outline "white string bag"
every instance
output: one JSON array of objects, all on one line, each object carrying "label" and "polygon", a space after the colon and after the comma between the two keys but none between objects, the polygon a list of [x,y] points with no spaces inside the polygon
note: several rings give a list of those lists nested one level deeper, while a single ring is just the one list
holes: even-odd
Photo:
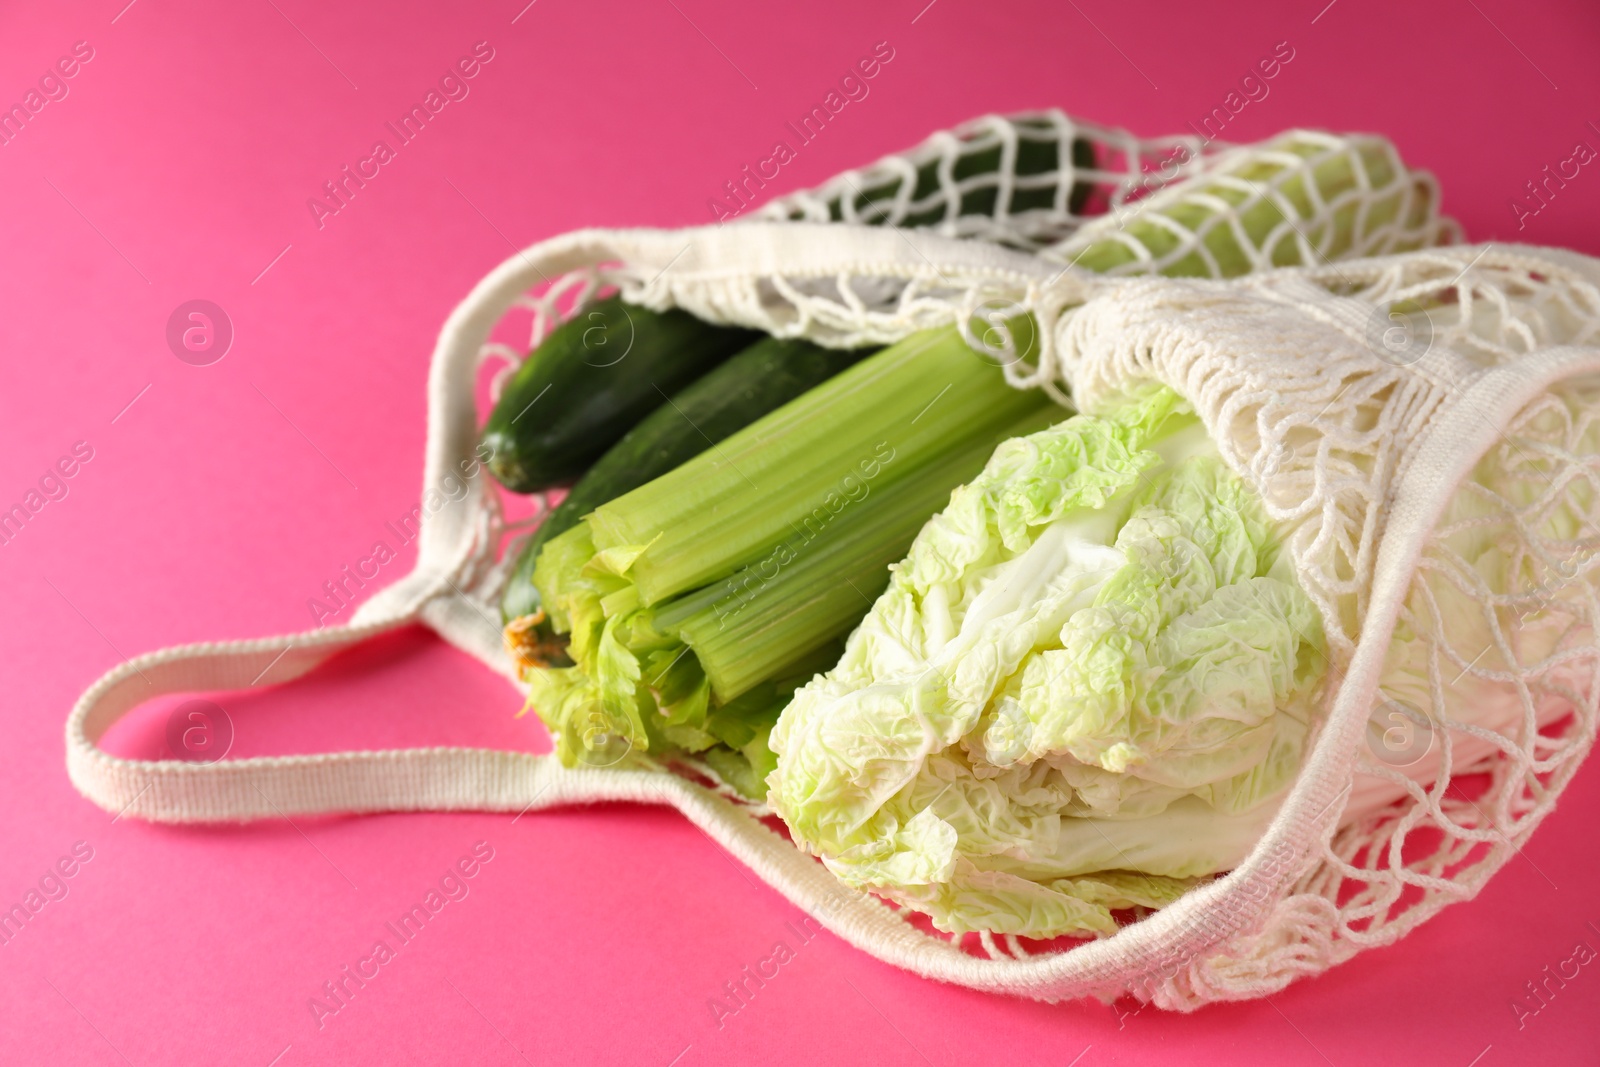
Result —
[{"label": "white string bag", "polygon": [[[426,517],[415,570],[365,603],[347,625],[278,638],[186,646],[143,655],[110,671],[85,692],[67,720],[67,765],[75,786],[104,808],[162,822],[215,822],[330,812],[532,809],[613,799],[670,804],[835,934],[887,961],[931,978],[1044,1000],[1129,994],[1172,1008],[1261,995],[1403,933],[1447,903],[1473,894],[1548,811],[1595,736],[1593,593],[1570,548],[1536,536],[1555,501],[1588,521],[1600,506],[1589,412],[1598,412],[1600,265],[1580,256],[1537,249],[1439,249],[1224,281],[1101,278],[1038,255],[954,237],[854,226],[757,220],[732,226],[681,231],[581,231],[532,246],[488,275],[446,321],[430,370],[426,489],[470,464],[478,426],[472,391],[495,324],[514,306],[533,310],[535,339],[562,311],[613,285],[630,301],[827,343],[889,342],[926,327],[960,321],[997,298],[1037,314],[1044,346],[1038,365],[1008,365],[1013,382],[1064,385],[1087,410],[1134,378],[1160,378],[1191,399],[1231,466],[1257,488],[1275,517],[1295,527],[1288,544],[1304,586],[1323,612],[1338,677],[1303,772],[1254,852],[1238,869],[1108,938],[1057,951],[1030,952],[1016,938],[949,940],[872,897],[846,888],[762,821],[758,810],[665,768],[566,769],[547,756],[459,747],[256,758],[210,764],[116,759],[97,747],[107,728],[135,705],[164,692],[234,690],[289,681],[365,638],[421,622],[510,678],[496,615],[504,531],[494,492],[477,477],[463,500]],[[1550,479],[1550,490],[1475,517],[1530,561],[1516,589],[1471,589],[1494,609],[1495,654],[1452,648],[1430,604],[1435,580],[1472,584],[1439,517],[1482,456]],[[1431,656],[1505,690],[1508,712],[1488,723],[1452,701],[1443,677],[1426,712],[1442,744],[1431,778],[1402,775],[1367,758],[1366,732],[1395,619],[1433,637]],[[1431,348],[1410,363],[1369,342],[1392,302],[1438,294]],[[1017,224],[1000,207],[990,221],[1030,247],[1076,241],[1071,211]],[[1519,662],[1516,619],[1533,609],[1530,625],[1564,627],[1560,651],[1531,663]],[[1430,211],[1420,229],[1381,228],[1369,251],[1448,238],[1450,228]],[[1438,848],[1403,860],[1400,846],[1422,826],[1440,830]],[[1490,782],[1472,801],[1446,792],[1468,772]],[[1306,233],[1281,239],[1316,250]]]},{"label": "white string bag", "polygon": [[1209,158],[1229,146],[1190,135],[1145,139],[1051,110],[979,118],[934,134],[917,147],[885,157],[863,169],[845,171],[817,187],[774,199],[753,215],[758,219],[859,224],[923,230],[942,236],[976,238],[1027,251],[1043,251],[1073,236],[1085,221],[1117,212],[1149,194],[1203,170]]}]

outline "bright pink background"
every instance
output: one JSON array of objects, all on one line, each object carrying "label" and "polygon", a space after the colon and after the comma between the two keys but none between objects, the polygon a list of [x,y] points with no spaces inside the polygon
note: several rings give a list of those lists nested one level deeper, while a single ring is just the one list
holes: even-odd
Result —
[{"label": "bright pink background", "polygon": [[[61,723],[76,694],[123,656],[175,643],[293,631],[309,624],[305,601],[418,501],[428,352],[444,316],[476,280],[517,246],[583,225],[703,223],[708,199],[880,40],[896,58],[778,181],[798,188],[979,113],[1055,105],[1149,135],[1178,131],[1219,103],[1256,59],[1287,39],[1296,58],[1226,132],[1243,140],[1295,125],[1384,132],[1443,181],[1446,206],[1476,239],[1525,239],[1600,253],[1600,170],[1588,167],[1518,234],[1507,200],[1581,138],[1600,148],[1600,19],[1590,2],[1394,4],[1381,0],[1222,3],[1014,5],[953,0],[763,6],[720,0],[610,2],[498,0],[444,12],[410,2],[339,11],[303,0],[216,5],[180,0],[94,0],[0,13],[0,104],[20,98],[55,59],[86,39],[96,56],[1,154],[0,504],[10,506],[78,439],[96,456],[0,555],[3,597],[0,903],[17,901],[76,840],[89,841],[95,856],[0,954],[0,1059],[7,1063],[609,1063],[1066,1063],[1485,1064],[1593,1062],[1600,976],[1587,968],[1519,1032],[1509,1000],[1581,938],[1600,948],[1599,769],[1587,767],[1529,848],[1472,904],[1453,908],[1408,939],[1262,1003],[1125,1017],[1093,1002],[1049,1007],[945,988],[905,975],[821,934],[720,1031],[705,1006],[726,980],[767,954],[799,913],[670,812],[621,807],[526,816],[406,815],[183,830],[112,819],[73,792],[62,769]],[[545,748],[509,686],[420,633],[360,651],[311,684],[224,702],[237,725],[236,755],[441,743]],[[496,850],[470,890],[319,1032],[306,1002],[479,839]],[[480,39],[496,57],[429,129],[319,232],[304,203]],[[163,341],[170,311],[197,296],[224,306],[238,334],[226,359],[205,368],[179,362]],[[165,716],[152,706],[117,733],[120,752],[160,755]]]}]

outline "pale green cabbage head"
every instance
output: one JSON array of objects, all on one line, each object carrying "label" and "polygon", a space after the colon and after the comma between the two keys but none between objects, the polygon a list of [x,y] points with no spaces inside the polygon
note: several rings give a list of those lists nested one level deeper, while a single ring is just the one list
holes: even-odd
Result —
[{"label": "pale green cabbage head", "polygon": [[819,855],[840,879],[927,912],[941,929],[1006,932],[1038,937],[1112,932],[1116,908],[1164,906],[1199,878],[1231,867],[1247,854],[1298,767],[1325,661],[1319,617],[1293,577],[1280,537],[1251,491],[1224,463],[1189,406],[1167,387],[1150,387],[1093,416],[1081,415],[1001,446],[977,480],[956,490],[947,508],[926,525],[834,669],[800,689],[773,731],[769,801],[803,847]]}]

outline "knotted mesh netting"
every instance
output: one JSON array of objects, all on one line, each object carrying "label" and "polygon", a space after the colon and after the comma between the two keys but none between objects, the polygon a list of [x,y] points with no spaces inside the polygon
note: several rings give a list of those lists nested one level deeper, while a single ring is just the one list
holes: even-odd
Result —
[{"label": "knotted mesh netting", "polygon": [[[1138,382],[1163,381],[1193,405],[1226,462],[1284,529],[1296,577],[1321,616],[1331,664],[1298,780],[1263,813],[1260,842],[1237,866],[1154,912],[1125,911],[1115,932],[1093,940],[940,933],[923,917],[846,886],[788,842],[763,805],[740,798],[703,765],[643,755],[612,768],[564,768],[548,756],[463,748],[262,757],[203,766],[119,759],[96,747],[106,727],[145,696],[146,674],[169,690],[241,687],[300,675],[346,644],[420,621],[508,675],[515,669],[497,643],[497,604],[523,520],[508,521],[499,495],[473,483],[459,507],[426,516],[417,570],[361,607],[349,626],[294,637],[169,649],[117,667],[87,691],[68,721],[68,767],[78,787],[109,809],[174,823],[300,812],[447,809],[513,810],[608,799],[668,803],[844,939],[902,968],[974,988],[1051,1000],[1131,995],[1174,1009],[1265,994],[1403,933],[1445,905],[1473,894],[1549,812],[1596,735],[1594,550],[1600,547],[1600,271],[1591,259],[1544,250],[1459,247],[1431,176],[1408,169],[1382,138],[1291,131],[1262,145],[1227,147],[1183,137],[1149,140],[1045,112],[981,119],[724,226],[678,231],[577,231],[526,249],[487,276],[445,324],[430,378],[429,485],[464,468],[476,439],[475,411],[546,332],[602,294],[835,347],[888,342],[952,322],[1020,388],[1039,388],[1089,413]],[[1037,325],[1031,348],[1011,332],[1021,311]]]}]

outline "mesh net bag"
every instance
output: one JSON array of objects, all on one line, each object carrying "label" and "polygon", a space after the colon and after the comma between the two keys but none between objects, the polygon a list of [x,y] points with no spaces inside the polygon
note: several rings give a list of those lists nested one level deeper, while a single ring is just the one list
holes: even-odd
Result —
[{"label": "mesh net bag", "polygon": [[[163,822],[231,821],[333,811],[525,810],[614,799],[672,805],[797,905],[863,951],[932,979],[1043,1000],[1130,995],[1171,1009],[1263,995],[1402,934],[1449,902],[1471,896],[1546,815],[1595,737],[1594,553],[1600,466],[1600,263],[1572,254],[1532,248],[1455,247],[1430,177],[1407,170],[1381,139],[1291,133],[1261,151],[1203,151],[1181,139],[1147,142],[1047,113],[976,121],[732,225],[680,231],[580,231],[533,246],[490,273],[452,314],[433,353],[425,489],[465,478],[466,498],[426,515],[416,570],[364,603],[347,625],[293,635],[173,648],[141,656],[110,671],[86,691],[67,720],[68,772],[81,792],[108,810]],[[234,690],[292,681],[354,642],[419,622],[512,678],[495,615],[509,530],[495,493],[472,469],[478,376],[515,353],[489,338],[507,316],[527,316],[532,340],[601,292],[614,290],[636,303],[833,345],[892,342],[920,329],[1025,309],[1041,324],[1037,359],[1004,361],[1012,385],[1052,390],[1089,412],[1138,381],[1163,381],[1192,403],[1225,458],[1286,528],[1294,570],[1322,617],[1334,666],[1302,770],[1242,864],[1104,938],[1064,944],[935,932],[920,917],[845,886],[777,831],[763,809],[682,768],[628,764],[606,769],[562,767],[547,755],[447,748],[257,758],[208,764],[119,759],[97,747],[113,721],[158,692]],[[1159,164],[1187,144],[1190,152],[1164,176]]]},{"label": "mesh net bag", "polygon": [[818,187],[777,198],[754,214],[756,219],[860,224],[927,230],[940,236],[983,239],[1012,248],[1038,252],[1072,236],[1084,221],[1124,208],[1149,193],[1194,174],[1216,150],[1194,135],[1142,140],[1125,131],[1102,127],[1053,110],[1007,116],[986,116],[934,135],[914,149],[888,156],[863,169],[846,171]]}]

